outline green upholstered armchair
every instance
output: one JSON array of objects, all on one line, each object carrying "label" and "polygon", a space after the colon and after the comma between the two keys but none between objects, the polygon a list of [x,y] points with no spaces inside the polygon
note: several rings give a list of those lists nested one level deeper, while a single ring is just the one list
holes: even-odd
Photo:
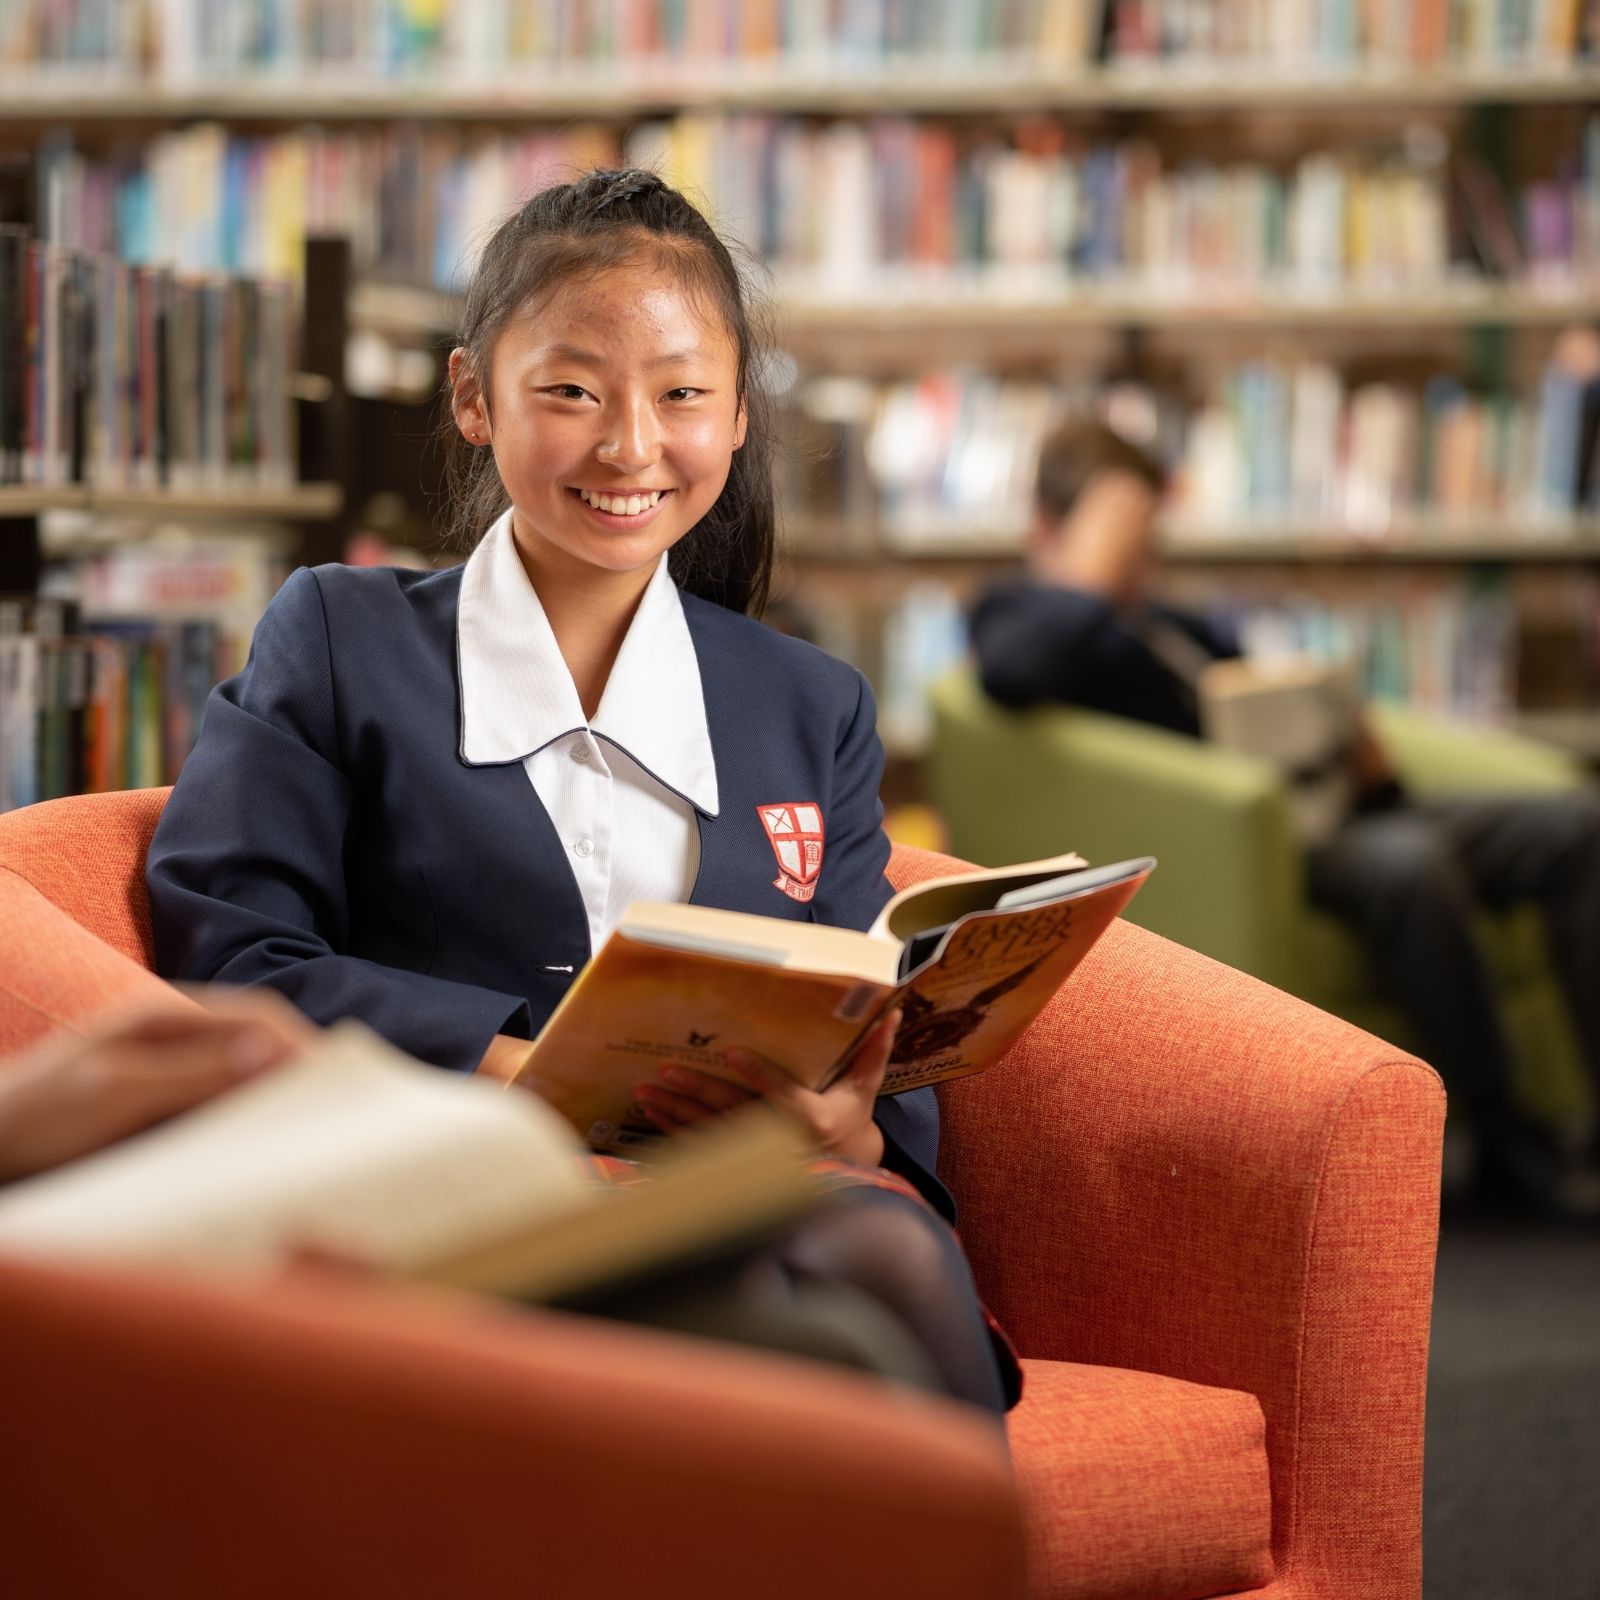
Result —
[{"label": "green upholstered armchair", "polygon": [[[1097,863],[1150,851],[1162,864],[1129,909],[1130,920],[1265,980],[1396,1043],[1408,1044],[1405,1022],[1381,996],[1365,954],[1342,925],[1305,902],[1302,865],[1280,780],[1268,764],[1156,728],[1084,710],[1048,707],[1017,713],[986,699],[971,668],[961,668],[935,684],[931,785],[955,854],[990,866],[1075,849]],[[1545,952],[1542,926],[1531,905],[1483,920],[1518,1058],[1518,1092],[1532,1113],[1555,1124],[1574,1121],[1586,1110],[1586,1093],[1575,1045]],[[1564,789],[1585,781],[1581,765],[1557,751],[1507,733],[1453,725],[1397,708],[1378,707],[1373,717],[1408,786],[1419,795]]]}]

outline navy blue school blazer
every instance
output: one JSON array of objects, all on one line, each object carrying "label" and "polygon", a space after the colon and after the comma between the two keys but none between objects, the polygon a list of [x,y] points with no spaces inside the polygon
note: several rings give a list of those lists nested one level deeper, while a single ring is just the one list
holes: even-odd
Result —
[{"label": "navy blue school blazer", "polygon": [[[456,624],[461,568],[433,573],[330,566],[295,571],[259,623],[245,670],[212,692],[198,743],[186,762],[148,852],[147,871],[158,971],[173,979],[273,986],[319,1024],[356,1016],[411,1055],[447,1069],[472,1071],[495,1032],[532,1038],[591,954],[586,912],[562,844],[520,761],[469,765],[462,752]],[[683,611],[697,652],[717,775],[720,815],[699,813],[700,863],[692,903],[866,930],[890,894],[879,790],[883,757],[870,690],[857,670],[747,617],[684,594]],[[939,1122],[931,1089],[879,1101],[886,1159],[948,1215],[953,1205],[934,1175]],[[810,801],[822,807],[825,845],[814,899],[801,904],[773,886],[779,867],[757,807]]]}]

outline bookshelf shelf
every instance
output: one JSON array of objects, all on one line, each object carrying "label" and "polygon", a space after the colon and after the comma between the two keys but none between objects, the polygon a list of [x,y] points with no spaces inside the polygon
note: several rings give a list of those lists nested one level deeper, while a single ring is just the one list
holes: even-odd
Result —
[{"label": "bookshelf shelf", "polygon": [[946,71],[917,67],[887,73],[745,61],[736,72],[708,72],[649,62],[608,64],[602,71],[573,68],[558,79],[497,81],[438,77],[363,82],[349,75],[318,84],[315,74],[184,87],[33,72],[27,82],[7,84],[0,123],[84,122],[159,124],[197,119],[287,123],[391,120],[496,123],[566,120],[626,120],[667,110],[733,111],[752,110],[838,115],[892,112],[947,114],[1096,111],[1363,110],[1383,107],[1568,104],[1600,99],[1600,69],[1592,67],[1403,69],[1277,70],[1256,62],[1175,68],[1116,67],[1090,72],[1044,72],[953,63]]},{"label": "bookshelf shelf", "polygon": [[180,518],[257,518],[296,521],[320,520],[337,516],[343,501],[338,484],[308,483],[281,490],[223,489],[195,492],[124,490],[100,490],[78,486],[48,487],[0,486],[0,518],[29,517],[48,511],[69,510],[117,516],[158,515]]},{"label": "bookshelf shelf", "polygon": [[[1233,297],[1109,291],[1094,283],[1066,284],[1053,292],[1022,295],[1001,285],[953,284],[942,288],[924,283],[910,290],[844,298],[777,288],[781,334],[791,338],[852,335],[929,337],[938,334],[1058,333],[1107,327],[1193,329],[1198,322],[1209,328],[1274,329],[1552,327],[1592,319],[1600,302],[1600,284],[1542,291],[1489,284],[1445,284],[1433,290],[1310,296],[1284,292],[1242,293]],[[353,326],[379,332],[425,335],[453,328],[460,314],[460,298],[445,291],[368,281],[353,288],[350,312]]]},{"label": "bookshelf shelf", "polygon": [[1002,289],[960,288],[847,300],[789,294],[780,298],[779,313],[790,330],[801,334],[987,332],[1034,330],[1045,333],[1106,326],[1192,329],[1198,323],[1265,329],[1282,328],[1529,326],[1554,326],[1593,316],[1599,290],[1542,293],[1491,285],[1460,285],[1382,295],[1357,293],[1313,297],[1279,292],[1244,292],[1232,297],[1106,291],[1091,283],[1027,298],[1006,295]]},{"label": "bookshelf shelf", "polygon": [[[1212,534],[1186,530],[1165,539],[1162,552],[1169,563],[1188,565],[1430,563],[1580,563],[1600,561],[1600,518],[1581,518],[1555,523],[1522,523],[1496,517],[1476,519],[1428,519],[1400,525],[1387,534],[1364,536],[1340,528],[1265,524],[1245,534],[1236,529]],[[803,522],[789,525],[787,561],[807,569],[856,569],[898,564],[909,570],[1015,563],[1021,556],[1021,545],[1012,533],[975,529],[971,538],[958,542],[897,543],[881,536],[861,537],[838,525]]]}]

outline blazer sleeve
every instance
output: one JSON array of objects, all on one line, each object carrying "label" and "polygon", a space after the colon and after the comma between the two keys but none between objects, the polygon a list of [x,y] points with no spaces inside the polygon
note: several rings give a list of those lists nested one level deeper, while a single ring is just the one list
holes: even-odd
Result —
[{"label": "blazer sleeve", "polygon": [[[866,930],[894,892],[885,875],[891,846],[882,826],[881,784],[885,755],[877,732],[875,699],[865,679],[856,673],[856,699],[835,752],[831,804],[826,820],[824,864],[812,910],[814,921]],[[930,1087],[895,1096],[880,1097],[873,1115],[885,1139],[884,1167],[908,1179],[937,1210],[954,1221],[954,1199],[936,1176],[939,1130],[937,1099]]]},{"label": "blazer sleeve", "polygon": [[260,621],[244,672],[212,691],[199,741],[185,763],[152,842],[146,868],[158,971],[167,978],[274,987],[317,1023],[355,1016],[413,1056],[455,1070],[472,1071],[496,1031],[528,1036],[532,1024],[527,999],[390,967],[346,954],[351,920],[342,858],[352,807],[352,784],[341,762],[327,631],[320,586],[314,572],[303,568],[292,575]]},{"label": "blazer sleeve", "polygon": [[1097,680],[1115,668],[1118,655],[1131,651],[1146,652],[1118,623],[1114,608],[1106,598],[1089,592],[1032,583],[1012,583],[991,591],[980,599],[971,616],[971,641],[984,691],[999,704],[1021,707],[1047,701],[1078,702],[1092,694]]}]

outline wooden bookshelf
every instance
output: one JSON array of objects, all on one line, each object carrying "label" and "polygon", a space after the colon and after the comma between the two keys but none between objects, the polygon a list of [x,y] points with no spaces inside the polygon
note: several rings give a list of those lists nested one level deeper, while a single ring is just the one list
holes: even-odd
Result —
[{"label": "wooden bookshelf", "polygon": [[452,81],[449,75],[370,81],[348,76],[317,82],[315,73],[178,87],[32,69],[24,81],[6,83],[0,123],[96,122],[155,125],[199,119],[263,123],[403,121],[518,123],[572,119],[624,121],[668,111],[770,111],[822,115],[1152,111],[1374,110],[1387,107],[1569,104],[1600,100],[1600,68],[1587,65],[1545,68],[1453,67],[1430,71],[1376,66],[1359,71],[1276,69],[1267,64],[1137,67],[1061,72],[953,61],[945,71],[918,63],[893,71],[853,70],[845,63],[820,69],[782,62],[741,61],[735,70],[709,72],[668,63],[619,61],[599,67],[575,66],[552,79]]},{"label": "wooden bookshelf", "polygon": [[[1110,289],[1094,282],[1066,283],[1049,292],[1020,293],[1004,284],[960,281],[941,287],[927,284],[865,296],[831,296],[777,287],[780,337],[1050,334],[1118,328],[1192,330],[1198,326],[1265,330],[1548,328],[1593,319],[1600,307],[1600,284],[1546,292],[1489,283],[1460,283],[1383,295],[1367,292],[1311,296],[1285,291],[1192,295]],[[367,281],[354,286],[349,309],[353,327],[423,338],[452,329],[459,321],[461,298],[446,291]]]},{"label": "wooden bookshelf", "polygon": [[98,489],[77,485],[56,487],[0,486],[0,518],[25,518],[52,511],[77,511],[112,516],[155,516],[185,519],[273,520],[290,522],[317,521],[338,516],[343,504],[340,486],[330,483],[305,483],[282,489],[219,489],[191,492]]},{"label": "wooden bookshelf", "polygon": [[[1556,522],[1520,521],[1497,517],[1461,519],[1420,518],[1400,523],[1385,534],[1357,534],[1346,528],[1264,522],[1247,532],[1232,524],[1226,529],[1169,531],[1161,550],[1168,563],[1190,565],[1428,563],[1584,563],[1600,561],[1600,518],[1578,518]],[[922,569],[1015,563],[1022,558],[1021,542],[1012,531],[975,528],[966,539],[914,541],[873,529],[857,530],[832,522],[794,517],[785,525],[785,559],[796,567],[853,569],[895,563]]]},{"label": "wooden bookshelf", "polygon": [[1187,330],[1224,325],[1262,329],[1374,328],[1378,329],[1557,326],[1594,316],[1600,289],[1548,294],[1491,284],[1441,285],[1432,290],[1403,290],[1385,296],[1360,291],[1316,297],[1280,291],[1193,295],[1114,290],[1092,283],[1063,285],[1058,292],[1031,296],[1009,295],[1003,286],[965,286],[844,300],[784,292],[778,310],[786,329],[803,335],[876,334],[913,331],[926,337],[943,332],[980,333],[1036,332],[1046,334],[1107,326]]},{"label": "wooden bookshelf", "polygon": [[[574,123],[626,124],[689,113],[751,112],[820,117],[925,116],[957,122],[1043,113],[1117,143],[1172,126],[1173,153],[1278,166],[1310,148],[1352,148],[1375,127],[1392,143],[1403,118],[1476,138],[1480,154],[1496,167],[1514,129],[1561,124],[1600,104],[1600,66],[1325,69],[1252,62],[1058,69],[984,56],[853,70],[841,60],[619,61],[563,63],[548,77],[475,78],[447,67],[399,81],[297,68],[254,80],[220,78],[178,86],[142,79],[92,82],[32,70],[0,95],[0,120],[21,144],[57,125],[79,123],[86,147],[204,120],[273,135],[313,122],[343,133],[390,123],[419,124],[452,141],[451,124],[470,129],[460,143]],[[1528,361],[1556,330],[1600,316],[1600,280],[1539,287],[1463,278],[1386,292],[1359,284],[1322,294],[1208,284],[1192,293],[1150,287],[1142,278],[1075,280],[1025,269],[940,278],[886,275],[836,289],[819,278],[776,281],[779,337],[811,368],[897,375],[947,359],[1004,367],[1123,367],[1170,376],[1174,348],[1193,353],[1195,369],[1218,366],[1225,340],[1304,351],[1340,343],[1370,372],[1390,355],[1408,372],[1439,348],[1462,346],[1464,367],[1491,393],[1526,392]],[[1285,586],[1346,581],[1348,574],[1413,565],[1437,573],[1453,564],[1543,568],[1552,584],[1590,580],[1579,568],[1600,562],[1600,518],[1543,528],[1488,516],[1407,521],[1379,538],[1286,521],[1173,531],[1166,556],[1195,587],[1247,589],[1276,567]],[[930,578],[962,593],[1019,558],[1016,532],[980,526],[940,542],[898,542],[871,517],[850,524],[794,515],[785,524],[784,584],[792,590],[888,607]],[[104,496],[0,491],[0,518],[66,504],[83,509],[308,521],[337,516],[338,487],[311,485],[285,498]],[[370,281],[350,285],[344,327],[437,347],[460,320],[460,297],[428,287]],[[372,486],[339,466],[368,459],[351,428],[327,427],[328,449],[299,469],[312,478],[348,477],[346,502],[358,506]],[[307,399],[338,391],[343,352],[329,336],[318,389],[297,389]],[[1254,152],[1239,122],[1254,112],[1266,117]],[[334,522],[302,530],[308,540],[333,535]],[[1506,172],[1510,200],[1523,197]]]}]

